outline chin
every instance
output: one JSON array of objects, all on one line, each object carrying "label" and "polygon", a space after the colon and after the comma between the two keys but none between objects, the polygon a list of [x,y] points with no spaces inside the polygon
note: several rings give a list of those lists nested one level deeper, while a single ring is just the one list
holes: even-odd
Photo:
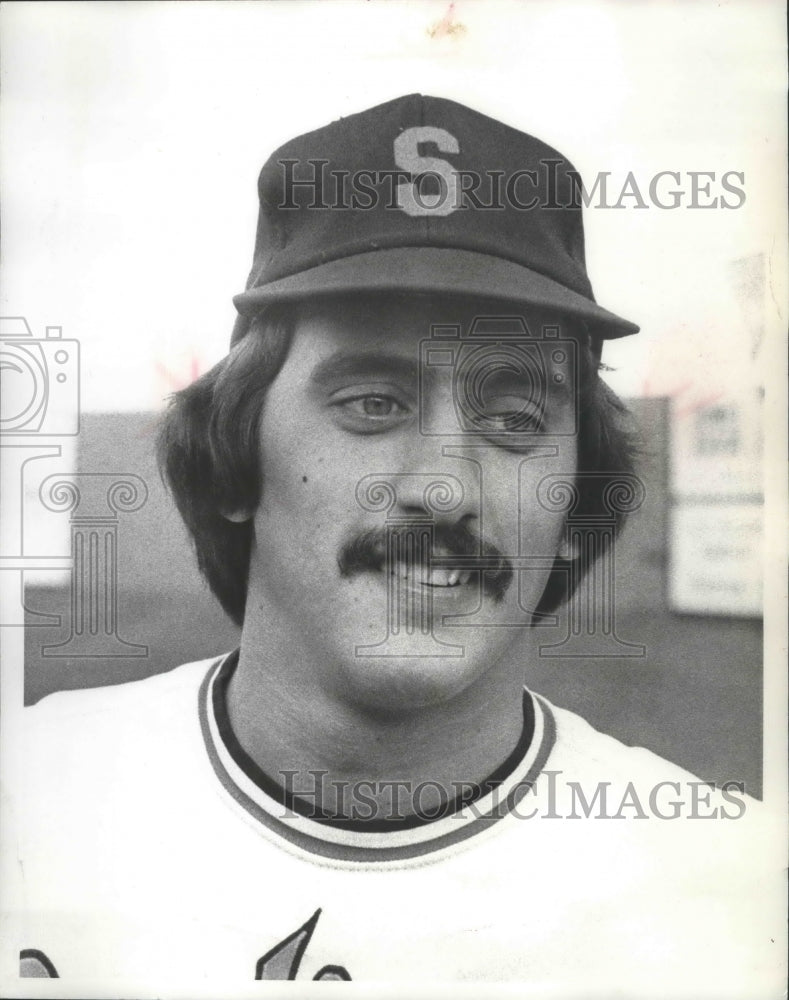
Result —
[{"label": "chin", "polygon": [[341,696],[358,709],[374,714],[394,717],[440,706],[457,697],[474,684],[485,671],[486,664],[473,662],[467,653],[457,656],[428,656],[417,653],[401,654],[374,656],[359,655],[343,669]]}]

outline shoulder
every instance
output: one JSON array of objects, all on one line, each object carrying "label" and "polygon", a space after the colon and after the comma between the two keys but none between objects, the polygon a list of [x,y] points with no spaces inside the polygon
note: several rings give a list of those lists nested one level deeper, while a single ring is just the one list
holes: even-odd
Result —
[{"label": "shoulder", "polygon": [[[743,783],[736,780],[720,783],[718,787],[704,775],[698,775],[643,747],[630,746],[596,729],[576,713],[554,706],[540,696],[534,696],[543,711],[546,728],[552,729],[553,743],[544,768],[543,780],[548,779],[552,784],[552,794],[564,803],[568,815],[586,814],[598,818],[651,818],[659,820],[689,819],[694,820],[714,819],[741,820],[747,815],[749,822],[735,824],[740,830],[758,823],[764,812],[762,803],[745,793]],[[694,823],[699,829],[707,825]]]},{"label": "shoulder", "polygon": [[76,794],[76,788],[111,789],[146,773],[152,778],[168,765],[194,756],[201,743],[198,703],[200,684],[221,656],[183,665],[167,672],[136,681],[105,687],[53,693],[23,711],[20,729],[22,787],[26,796],[56,799],[65,794]]},{"label": "shoulder", "polygon": [[160,675],[107,687],[54,693],[23,711],[6,795],[13,814],[13,827],[29,910],[35,915],[81,909],[110,918],[120,899],[134,911],[137,889],[154,879],[164,884],[172,857],[206,846],[206,836],[198,837],[195,830],[206,830],[214,814],[213,772],[204,747],[199,712],[199,691],[203,680],[222,656],[183,665]]},{"label": "shoulder", "polygon": [[146,714],[167,715],[175,703],[183,703],[193,692],[196,698],[199,687],[210,668],[225,657],[219,656],[184,664],[174,669],[138,680],[99,687],[56,692],[46,696],[34,705],[26,708],[23,715],[25,729],[51,731],[59,729],[79,729],[88,724],[100,727],[116,725],[120,720]]},{"label": "shoulder", "polygon": [[686,900],[718,899],[725,903],[727,913],[736,912],[735,899],[750,908],[757,894],[764,891],[766,901],[776,889],[778,846],[777,832],[784,826],[772,803],[766,804],[744,793],[742,784],[732,781],[719,786],[642,747],[631,747],[599,731],[575,713],[556,707],[537,695],[548,726],[554,725],[554,742],[534,789],[538,817],[566,821],[550,823],[551,844],[567,858],[576,851],[587,860],[596,850],[606,880],[623,877],[645,894],[660,899],[668,892],[667,914],[677,902],[680,883]]},{"label": "shoulder", "polygon": [[572,771],[584,776],[596,775],[601,780],[615,780],[623,778],[627,780],[665,780],[696,781],[700,780],[691,772],[643,747],[628,745],[615,738],[596,729],[586,719],[571,711],[555,706],[542,696],[535,696],[552,722],[555,730],[555,741],[551,764],[562,764]]}]

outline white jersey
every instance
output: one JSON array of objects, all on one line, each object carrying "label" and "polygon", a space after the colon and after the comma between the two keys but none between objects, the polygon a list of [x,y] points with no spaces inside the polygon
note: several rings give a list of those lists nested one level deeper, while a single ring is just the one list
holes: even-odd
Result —
[{"label": "white jersey", "polygon": [[232,997],[234,985],[264,979],[389,981],[403,983],[403,993],[439,981],[519,981],[531,995],[584,996],[613,989],[628,997],[741,997],[762,995],[753,985],[770,981],[781,939],[765,919],[774,913],[771,872],[760,882],[750,860],[761,855],[759,804],[733,791],[723,798],[682,770],[645,750],[626,747],[537,695],[525,695],[534,717],[533,738],[494,788],[475,802],[430,822],[385,831],[327,823],[287,808],[235,745],[223,712],[221,689],[230,660],[222,657],[121,686],[52,695],[31,709],[19,840],[24,892],[18,939],[22,973],[93,985],[105,998],[144,982],[160,996],[179,996],[189,984],[215,986],[215,997]]}]

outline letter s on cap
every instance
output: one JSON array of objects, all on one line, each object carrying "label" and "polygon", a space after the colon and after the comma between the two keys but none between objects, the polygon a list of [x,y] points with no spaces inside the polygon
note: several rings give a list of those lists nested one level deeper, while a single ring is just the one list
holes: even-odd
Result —
[{"label": "letter s on cap", "polygon": [[459,153],[459,142],[452,134],[443,129],[429,126],[407,128],[394,139],[394,158],[397,167],[414,175],[429,173],[437,174],[443,179],[445,187],[439,194],[421,195],[417,198],[414,181],[401,181],[398,185],[397,197],[398,207],[411,216],[447,216],[458,208],[458,193],[457,172],[448,161],[435,157],[419,156],[419,143],[434,143],[442,153]]}]

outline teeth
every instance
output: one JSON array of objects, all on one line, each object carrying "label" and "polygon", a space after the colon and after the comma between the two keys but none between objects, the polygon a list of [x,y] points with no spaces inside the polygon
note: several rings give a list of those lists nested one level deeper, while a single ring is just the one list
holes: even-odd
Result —
[{"label": "teeth", "polygon": [[453,587],[467,584],[471,577],[471,570],[449,570],[442,568],[433,568],[428,571],[420,564],[416,567],[408,567],[406,563],[398,562],[389,575],[395,576],[399,579],[404,581],[418,577],[418,582],[422,585],[437,587]]}]

